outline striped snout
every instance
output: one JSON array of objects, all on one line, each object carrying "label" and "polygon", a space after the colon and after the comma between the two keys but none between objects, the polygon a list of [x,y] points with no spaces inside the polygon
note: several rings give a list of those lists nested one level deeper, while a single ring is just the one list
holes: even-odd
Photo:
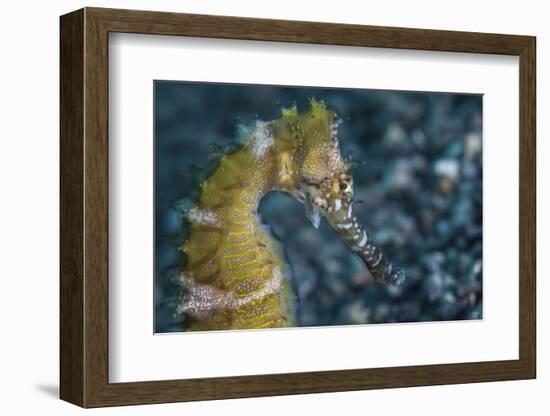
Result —
[{"label": "striped snout", "polygon": [[395,285],[399,285],[405,280],[405,273],[400,269],[394,266],[374,243],[372,238],[367,231],[359,222],[356,216],[353,215],[351,203],[344,205],[339,199],[335,206],[339,208],[331,211],[327,216],[328,220],[352,251],[358,254],[365,264],[369,271],[376,281],[382,281]]}]

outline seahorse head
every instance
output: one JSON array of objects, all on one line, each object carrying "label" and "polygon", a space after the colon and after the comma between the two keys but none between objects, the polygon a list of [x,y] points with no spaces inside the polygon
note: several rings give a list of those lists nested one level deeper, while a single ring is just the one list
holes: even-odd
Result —
[{"label": "seahorse head", "polygon": [[328,109],[324,102],[311,99],[307,111],[299,114],[295,106],[283,112],[281,119],[274,122],[271,127],[275,134],[283,145],[279,146],[280,168],[280,177],[283,188],[302,202],[306,204],[308,216],[317,228],[322,215],[326,216],[336,208],[340,209],[351,204],[353,195],[353,182],[349,166],[341,156],[337,134],[337,129],[340,122],[336,113]]},{"label": "seahorse head", "polygon": [[343,158],[340,151],[337,132],[340,121],[336,113],[328,109],[323,102],[312,99],[308,110],[302,114],[298,114],[296,107],[284,111],[281,119],[273,123],[271,127],[277,136],[282,138],[280,171],[285,179],[282,183],[284,189],[306,205],[306,214],[317,229],[323,216],[351,249],[360,256],[375,279],[388,281],[392,283],[400,283],[404,278],[404,273],[387,261],[353,213],[353,182],[350,165]]}]

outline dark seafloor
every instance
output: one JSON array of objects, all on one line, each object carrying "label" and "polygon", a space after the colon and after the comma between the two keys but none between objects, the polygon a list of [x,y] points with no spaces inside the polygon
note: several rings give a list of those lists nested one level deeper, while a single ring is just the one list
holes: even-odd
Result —
[{"label": "dark seafloor", "polygon": [[186,223],[181,216],[181,206],[197,196],[192,186],[215,168],[217,157],[238,142],[240,125],[249,125],[257,119],[270,120],[279,117],[281,109],[296,103],[300,112],[306,109],[309,96],[324,100],[343,120],[339,133],[341,152],[355,162],[353,173],[356,203],[354,209],[389,258],[406,271],[407,279],[400,288],[374,283],[359,261],[325,222],[316,230],[306,218],[303,205],[282,193],[270,193],[259,206],[262,217],[282,242],[293,273],[292,280],[297,292],[297,324],[303,326],[477,319],[482,319],[482,98],[478,95],[438,93],[254,86],[156,81],[154,110],[155,170],[155,332],[181,331],[186,327],[181,317],[172,316],[180,288],[172,284],[171,277],[183,267],[184,257],[177,248],[184,240]]}]

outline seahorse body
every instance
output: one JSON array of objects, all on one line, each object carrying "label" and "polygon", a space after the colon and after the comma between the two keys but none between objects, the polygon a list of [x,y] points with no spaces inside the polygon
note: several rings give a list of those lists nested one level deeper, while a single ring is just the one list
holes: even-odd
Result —
[{"label": "seahorse body", "polygon": [[187,257],[186,269],[177,277],[182,289],[182,296],[177,307],[177,313],[186,315],[191,322],[190,330],[244,329],[293,326],[292,290],[285,276],[285,264],[277,244],[264,229],[257,211],[260,200],[270,191],[277,190],[286,192],[304,203],[310,219],[316,228],[322,216],[334,227],[350,248],[360,256],[375,279],[398,283],[404,279],[404,273],[389,263],[379,249],[374,246],[371,238],[352,213],[353,185],[349,167],[340,154],[337,135],[338,120],[335,113],[327,109],[324,103],[311,99],[308,111],[300,115],[295,106],[288,110],[283,110],[280,118],[271,122],[258,122],[248,133],[248,140],[239,150],[223,156],[217,169],[202,183],[198,204],[185,213],[191,225],[189,235],[182,248]]}]

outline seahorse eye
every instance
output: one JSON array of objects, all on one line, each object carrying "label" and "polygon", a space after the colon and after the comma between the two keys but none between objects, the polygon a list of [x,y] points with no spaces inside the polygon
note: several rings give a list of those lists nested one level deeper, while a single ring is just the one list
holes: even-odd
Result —
[{"label": "seahorse eye", "polygon": [[344,182],[340,182],[339,187],[341,191],[345,191],[347,188],[348,184]]}]

